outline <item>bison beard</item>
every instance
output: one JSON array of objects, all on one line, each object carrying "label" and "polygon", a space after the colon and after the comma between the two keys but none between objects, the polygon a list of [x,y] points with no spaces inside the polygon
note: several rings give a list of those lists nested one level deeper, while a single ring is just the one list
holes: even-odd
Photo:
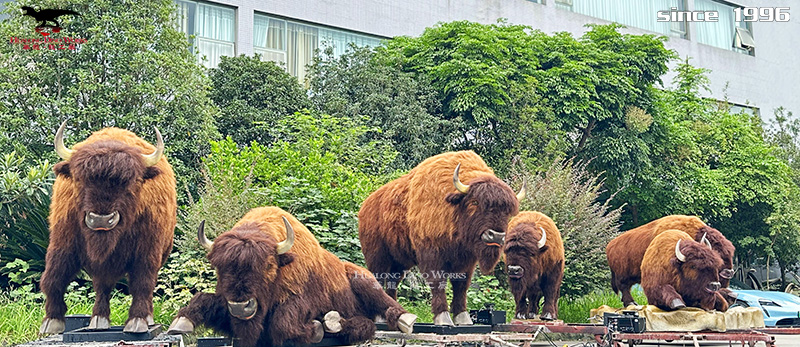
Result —
[{"label": "bison beard", "polygon": [[661,232],[672,229],[680,230],[689,234],[694,240],[699,242],[705,236],[713,248],[722,258],[724,264],[720,267],[722,291],[723,296],[731,303],[735,300],[735,294],[728,289],[730,277],[726,278],[732,271],[733,264],[734,246],[721,232],[708,226],[695,216],[671,215],[653,221],[623,233],[611,241],[606,248],[607,258],[611,272],[612,289],[616,292],[621,292],[623,304],[627,306],[636,304],[630,292],[630,288],[641,281],[641,266],[645,251],[653,239]]},{"label": "bison beard", "polygon": [[[390,326],[409,332],[416,318],[381,291],[378,282],[362,268],[341,261],[333,254],[324,250],[309,231],[291,215],[276,207],[254,208],[229,231],[222,234],[212,243],[206,239],[200,227],[199,239],[211,249],[208,256],[218,275],[216,293],[197,293],[188,306],[181,309],[169,329],[170,333],[191,332],[199,323],[238,339],[237,345],[248,346],[278,346],[287,341],[302,344],[317,342],[322,338],[324,329],[342,338],[349,344],[367,340],[374,335],[375,325],[371,318],[378,315],[385,316]],[[255,311],[250,310],[251,303],[255,303]],[[278,239],[295,240],[278,242]]]},{"label": "bison beard", "polygon": [[689,234],[679,230],[667,230],[656,236],[647,249],[641,266],[642,280],[641,284],[649,303],[668,311],[688,306],[702,308],[706,310],[714,310],[725,311],[728,307],[726,300],[719,291],[720,287],[718,271],[722,264],[722,258],[707,245],[693,240]]},{"label": "bison beard", "polygon": [[560,234],[553,221],[544,214],[533,211],[523,211],[510,221],[506,243],[504,248],[506,267],[509,277],[510,289],[515,298],[517,319],[535,319],[539,311],[539,299],[544,295],[544,305],[541,316],[542,320],[557,320],[559,291],[563,276],[565,260],[564,249]]},{"label": "bison beard", "polygon": [[174,173],[163,156],[163,143],[157,129],[158,145],[154,147],[127,130],[108,128],[96,132],[70,150],[63,146],[64,122],[56,134],[55,149],[64,160],[54,167],[57,177],[54,184],[49,220],[51,233],[41,287],[46,296],[45,318],[40,329],[41,334],[60,333],[64,328],[64,315],[67,309],[63,296],[67,285],[82,267],[91,276],[96,295],[89,329],[109,329],[109,302],[111,291],[118,280],[127,274],[130,291],[133,298],[124,332],[144,332],[153,321],[152,298],[158,270],[165,263],[171,249],[177,211]]},{"label": "bison beard", "polygon": [[449,310],[456,315],[455,324],[472,324],[466,309],[466,294],[474,270],[477,264],[485,274],[490,272],[498,262],[509,218],[518,213],[518,198],[507,184],[498,179],[480,157],[471,151],[445,153],[426,159],[407,174],[388,183],[371,194],[364,202],[359,213],[359,236],[367,266],[373,273],[380,274],[380,280],[392,298],[396,298],[396,287],[407,271],[416,265],[426,278],[432,293],[432,308],[435,324],[453,325],[448,310],[445,292],[446,282],[450,280],[453,290],[453,298]]}]

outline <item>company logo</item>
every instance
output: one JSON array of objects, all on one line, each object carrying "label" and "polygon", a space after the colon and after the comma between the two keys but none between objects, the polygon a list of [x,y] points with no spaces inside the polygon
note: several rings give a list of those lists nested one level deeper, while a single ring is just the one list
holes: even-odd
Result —
[{"label": "company logo", "polygon": [[32,17],[37,23],[34,29],[35,32],[41,35],[41,37],[30,38],[18,37],[14,37],[10,38],[10,44],[16,44],[21,45],[23,50],[39,50],[43,49],[56,50],[76,50],[78,45],[87,42],[86,38],[60,37],[57,38],[49,36],[56,33],[60,33],[64,30],[59,22],[59,17],[67,15],[76,16],[82,15],[74,11],[61,9],[47,9],[37,10],[28,6],[21,7],[24,16]]}]

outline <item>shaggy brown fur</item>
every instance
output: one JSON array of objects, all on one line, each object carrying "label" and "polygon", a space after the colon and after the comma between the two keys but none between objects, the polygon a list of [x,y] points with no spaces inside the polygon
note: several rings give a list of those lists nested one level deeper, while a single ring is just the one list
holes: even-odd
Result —
[{"label": "shaggy brown fur", "polygon": [[[323,249],[309,230],[290,214],[276,207],[262,207],[251,210],[230,230],[217,237],[208,256],[217,273],[216,294],[199,293],[178,313],[178,317],[186,317],[195,325],[203,324],[220,332],[238,338],[241,346],[280,346],[286,341],[302,344],[311,343],[314,331],[313,320],[320,320],[329,311],[338,311],[342,317],[342,331],[337,334],[350,343],[365,341],[373,336],[375,327],[371,318],[379,314],[385,315],[390,326],[396,327],[398,317],[406,311],[384,293],[382,297],[375,295],[375,290],[380,291],[378,282],[372,277],[359,273],[365,270],[341,261],[333,254]],[[258,307],[254,316],[246,320],[232,316],[227,309],[227,301],[244,302],[254,298]],[[286,239],[286,231],[281,217],[287,217],[295,232],[295,242],[288,253],[277,255],[276,248],[278,242]]]},{"label": "shaggy brown fur", "polygon": [[[509,275],[509,284],[516,303],[516,319],[534,319],[539,312],[539,295],[544,294],[544,304],[542,312],[542,319],[549,320],[557,319],[559,292],[563,276],[565,260],[564,249],[560,233],[552,219],[542,213],[534,211],[524,211],[510,220],[504,251],[507,271],[509,266],[517,266],[523,269],[520,277]],[[541,240],[542,234],[541,228],[545,229],[546,235],[545,245],[540,249],[537,244]]]},{"label": "shaggy brown fur", "polygon": [[[718,230],[708,226],[697,217],[681,215],[669,215],[625,232],[609,242],[606,249],[607,257],[612,275],[612,287],[615,292],[621,292],[623,305],[636,304],[630,292],[630,287],[641,281],[640,267],[646,250],[651,241],[660,233],[666,230],[674,229],[683,231],[699,242],[705,234],[713,249],[719,253],[723,260],[723,264],[720,270],[733,268],[733,257],[735,249],[731,242],[724,237]],[[729,279],[721,278],[723,293],[730,301],[733,297],[728,289]]]},{"label": "shaggy brown fur", "polygon": [[[485,274],[491,271],[499,260],[501,248],[496,245],[488,245],[481,241],[481,234],[488,229],[505,233],[509,218],[518,213],[518,202],[515,194],[509,186],[495,176],[493,172],[478,155],[471,151],[441,153],[425,160],[407,174],[385,185],[370,195],[364,202],[359,213],[359,234],[367,266],[385,286],[388,294],[396,299],[396,286],[402,280],[404,272],[417,265],[427,280],[432,292],[432,310],[435,316],[448,310],[445,294],[445,288],[449,275],[453,290],[453,298],[450,310],[455,314],[466,311],[466,292],[477,263]],[[468,194],[462,194],[455,189],[452,181],[454,169],[460,163],[460,180],[470,186]]]},{"label": "shaggy brown fur", "polygon": [[[177,210],[175,176],[165,157],[161,157],[156,166],[146,167],[140,154],[151,154],[156,148],[129,131],[115,128],[107,128],[96,132],[84,141],[75,145],[70,160],[61,162],[55,166],[56,177],[49,217],[50,237],[41,287],[46,297],[46,319],[63,320],[67,308],[63,298],[66,287],[80,269],[84,269],[91,276],[96,293],[93,316],[108,318],[110,313],[109,300],[112,288],[119,279],[127,274],[130,291],[133,297],[128,320],[153,316],[152,298],[158,270],[166,261],[172,247]],[[107,214],[117,210],[121,220],[112,230],[96,231],[88,228],[84,222],[84,215],[89,212]]]},{"label": "shaggy brown fur", "polygon": [[[649,303],[655,305],[664,310],[673,310],[679,308],[683,305],[691,307],[699,307],[709,311],[715,309],[721,311],[727,310],[728,304],[719,292],[719,270],[722,266],[722,260],[718,253],[710,249],[705,245],[696,241],[688,234],[679,230],[667,230],[656,236],[646,250],[641,267],[642,287]],[[683,263],[677,259],[675,250],[677,241],[681,239],[680,250],[686,259]]]}]

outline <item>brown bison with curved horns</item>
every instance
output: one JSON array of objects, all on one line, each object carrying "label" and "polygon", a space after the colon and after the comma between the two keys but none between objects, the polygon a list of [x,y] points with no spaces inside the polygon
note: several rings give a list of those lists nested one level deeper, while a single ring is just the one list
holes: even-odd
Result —
[{"label": "brown bison with curved horns", "polygon": [[53,196],[49,214],[50,236],[45,268],[41,281],[41,288],[46,296],[46,316],[40,328],[40,334],[61,333],[64,329],[64,316],[67,309],[64,299],[65,288],[79,270],[83,269],[91,276],[96,296],[89,329],[109,329],[109,301],[112,288],[119,279],[127,273],[132,302],[124,332],[143,332],[154,323],[152,301],[159,268],[165,263],[172,248],[177,209],[175,175],[163,154],[164,146],[161,135],[156,128],[157,146],[153,146],[129,131],[116,128],[107,128],[96,132],[69,150],[63,144],[64,121],[55,135],[55,150],[63,160],[54,167],[57,177],[53,186]]},{"label": "brown bison with curved horns", "polygon": [[630,292],[630,287],[641,281],[641,265],[646,249],[656,236],[666,230],[675,229],[686,232],[698,242],[708,242],[715,251],[720,254],[723,264],[720,270],[720,275],[722,288],[720,292],[731,302],[735,300],[736,295],[727,288],[730,280],[733,276],[733,257],[735,248],[731,242],[718,230],[708,226],[696,216],[670,215],[653,221],[625,232],[609,242],[606,249],[607,259],[611,270],[613,291],[622,293],[622,301],[625,306],[636,304]]},{"label": "brown bison with curved horns", "polygon": [[560,233],[552,219],[542,213],[534,211],[522,211],[509,222],[509,228],[504,249],[506,267],[509,278],[510,289],[515,298],[517,319],[535,319],[539,311],[539,301],[543,293],[544,299],[541,320],[557,320],[559,292],[563,277],[565,262],[564,248]]},{"label": "brown bison with curved horns", "polygon": [[371,194],[364,202],[359,212],[359,235],[367,266],[384,285],[388,294],[396,299],[396,285],[404,278],[405,271],[416,265],[432,290],[432,307],[435,325],[455,325],[448,312],[445,291],[448,278],[453,286],[453,297],[450,309],[455,315],[455,324],[473,324],[466,309],[466,294],[475,267],[478,263],[483,273],[490,273],[499,260],[509,219],[518,213],[519,199],[524,196],[524,188],[517,197],[507,184],[495,176],[493,172],[477,154],[471,151],[444,153],[428,158],[408,173],[388,183]]},{"label": "brown bison with curved horns", "polygon": [[322,248],[311,232],[290,214],[277,207],[259,207],[251,210],[230,230],[221,234],[211,243],[204,234],[204,222],[198,228],[198,237],[202,245],[209,250],[208,259],[217,271],[216,293],[197,293],[187,306],[182,308],[168,330],[172,334],[191,332],[195,326],[202,324],[238,339],[237,345],[250,346],[281,346],[288,340],[300,345],[319,342],[326,331],[341,337],[349,344],[370,339],[374,335],[375,325],[371,318],[380,315],[385,316],[389,326],[407,333],[412,331],[416,316],[405,311],[398,303],[383,292],[377,280],[363,268],[341,261],[338,257]]},{"label": "brown bison with curved horns", "polygon": [[667,230],[655,237],[646,250],[642,263],[641,284],[649,303],[658,307],[663,310],[669,311],[685,307],[698,307],[708,310],[726,311],[728,307],[727,301],[719,292],[721,285],[719,281],[719,269],[723,263],[719,254],[711,249],[708,243],[697,242],[688,234],[679,230]]}]

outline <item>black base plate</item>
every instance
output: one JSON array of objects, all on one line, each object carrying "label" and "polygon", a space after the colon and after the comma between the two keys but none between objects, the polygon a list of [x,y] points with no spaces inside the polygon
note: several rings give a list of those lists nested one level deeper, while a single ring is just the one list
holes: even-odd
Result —
[{"label": "black base plate", "polygon": [[[493,327],[489,325],[473,325],[451,326],[434,325],[431,323],[415,323],[413,329],[413,333],[433,333],[443,335],[470,334],[476,334],[491,333]],[[386,323],[376,323],[377,330],[390,331]]]},{"label": "black base plate", "polygon": [[[288,341],[281,346],[283,347],[320,347],[343,346],[347,345],[344,340],[333,336],[329,336],[326,332],[326,336],[319,343],[311,344],[296,344],[290,341]],[[198,339],[197,347],[212,347],[231,346],[235,347],[237,339],[233,339],[225,337],[204,337]]]},{"label": "black base plate", "polygon": [[64,333],[63,336],[63,342],[67,342],[112,341],[135,341],[150,340],[154,338],[160,333],[162,332],[162,327],[159,323],[153,326],[149,326],[148,331],[143,333],[129,333],[123,332],[123,326],[113,326],[107,330],[101,330],[95,331],[84,328]]}]

